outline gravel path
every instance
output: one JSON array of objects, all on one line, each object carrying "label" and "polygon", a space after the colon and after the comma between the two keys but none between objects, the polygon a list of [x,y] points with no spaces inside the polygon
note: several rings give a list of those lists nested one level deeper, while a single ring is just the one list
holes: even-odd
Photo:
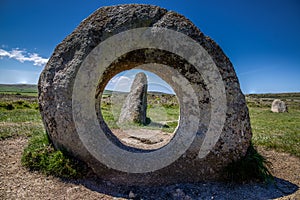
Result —
[{"label": "gravel path", "polygon": [[0,141],[0,199],[59,199],[129,199],[127,198],[137,199],[216,199],[300,199],[300,159],[284,153],[280,153],[273,151],[267,151],[261,148],[257,149],[273,163],[273,171],[276,178],[276,184],[269,185],[257,184],[249,184],[239,185],[220,183],[179,184],[161,187],[154,187],[150,188],[140,187],[121,187],[89,177],[81,180],[63,180],[55,177],[43,175],[37,172],[32,172],[21,166],[20,160],[22,152],[27,143],[27,139],[21,137]]}]

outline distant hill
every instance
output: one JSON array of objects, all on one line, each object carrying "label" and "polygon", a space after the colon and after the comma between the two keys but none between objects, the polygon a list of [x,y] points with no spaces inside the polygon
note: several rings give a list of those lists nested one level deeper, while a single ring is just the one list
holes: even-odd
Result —
[{"label": "distant hill", "polygon": [[37,85],[33,84],[0,84],[0,92],[11,93],[37,93]]},{"label": "distant hill", "polygon": [[300,92],[295,92],[291,93],[274,93],[258,94],[250,94],[244,95],[247,97],[251,98],[255,98],[272,99],[287,99],[300,100]]},{"label": "distant hill", "polygon": [[[17,93],[36,93],[38,92],[37,85],[33,84],[0,84],[0,93],[16,94]],[[115,91],[109,90],[105,90],[103,94],[107,95],[118,94],[128,94],[128,92]],[[156,91],[149,91],[148,94],[157,95],[170,95],[165,93]]]},{"label": "distant hill", "polygon": [[[33,84],[0,84],[0,93],[37,93],[38,92],[37,85]],[[300,100],[300,92],[295,92],[291,93],[276,93],[256,94],[246,94],[245,96],[248,98],[259,98],[266,99],[264,98],[271,99],[276,99],[274,98],[283,99],[287,99]],[[118,94],[126,94],[129,92],[122,92],[109,90],[105,90],[103,94],[110,95],[113,93]],[[149,91],[148,94],[157,95],[171,95],[169,94],[157,91]]]}]

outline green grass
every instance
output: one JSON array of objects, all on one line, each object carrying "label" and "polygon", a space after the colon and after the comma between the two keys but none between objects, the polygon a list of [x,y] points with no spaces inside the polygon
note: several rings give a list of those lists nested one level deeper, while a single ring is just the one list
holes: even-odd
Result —
[{"label": "green grass", "polygon": [[116,113],[117,112],[119,113],[114,114],[114,112],[111,104],[102,103],[101,106],[101,112],[106,123],[109,127],[111,129],[116,129],[120,127],[117,124],[117,120],[119,120],[115,117],[118,116],[120,113],[121,108],[117,109]]},{"label": "green grass", "polygon": [[[148,104],[147,109],[147,117],[150,119],[151,123],[144,125],[131,123],[131,124],[122,125],[122,127],[118,127],[117,121],[121,111],[122,105],[118,104],[113,104],[110,102],[101,102],[101,111],[104,119],[106,123],[110,129],[127,128],[125,129],[131,128],[135,128],[150,129],[155,130],[160,129],[164,132],[173,133],[178,124],[179,112],[179,105],[170,106],[163,104],[156,103],[150,99],[151,104]],[[107,95],[104,97],[107,98]]]},{"label": "green grass", "polygon": [[30,122],[18,123],[0,122],[0,140],[8,139],[8,138],[21,136],[30,137],[36,132],[42,130],[43,130],[43,124],[41,123]]},{"label": "green grass", "polygon": [[31,170],[37,170],[47,175],[52,175],[64,178],[77,178],[83,176],[86,172],[86,166],[82,163],[59,150],[55,150],[49,142],[47,135],[44,131],[40,130],[34,133],[28,142],[28,146],[24,150],[22,157],[22,164],[27,167]]},{"label": "green grass", "polygon": [[13,109],[15,110],[7,111],[1,111],[0,116],[0,121],[11,122],[37,122],[41,121],[40,114],[38,110],[34,109]]},{"label": "green grass", "polygon": [[[284,94],[286,99],[289,99],[288,103],[289,109],[289,113],[271,113],[270,108],[271,100],[268,95],[263,95],[263,99],[256,95],[249,100],[248,103],[253,133],[252,145],[248,150],[246,157],[229,165],[227,169],[227,174],[230,179],[237,180],[241,177],[248,180],[249,176],[261,180],[270,177],[266,167],[268,164],[264,158],[259,155],[253,146],[261,146],[279,151],[286,152],[296,156],[300,158],[300,104],[297,100],[299,96],[296,92],[291,97]],[[32,170],[38,170],[46,174],[50,174],[62,177],[77,177],[83,175],[86,166],[74,159],[64,152],[55,150],[48,140],[47,136],[44,130],[36,99],[32,98],[27,99],[18,95],[7,95],[12,98],[3,97],[0,101],[0,140],[4,140],[13,137],[29,137],[28,145],[24,151],[22,159],[22,164]],[[149,100],[148,111],[147,115],[152,121],[157,123],[164,122],[165,126],[159,128],[166,132],[172,133],[176,127],[179,113],[179,107],[176,103],[173,97],[168,97],[172,103],[169,105],[165,102],[159,106],[156,102],[161,101],[163,98],[155,96]],[[116,123],[117,120],[115,116],[119,114],[121,107],[115,107],[112,115],[112,104],[103,102],[101,111],[107,124],[112,128],[119,128]],[[154,129],[158,127],[134,125],[138,128]],[[232,172],[236,172],[237,177],[234,177]],[[278,99],[278,94],[274,96]],[[109,94],[104,95],[107,98]]]},{"label": "green grass", "polygon": [[0,104],[0,140],[7,139],[5,138],[20,136],[24,136],[28,137],[32,135],[32,133],[38,130],[42,130],[43,127],[40,114],[37,108],[37,102],[28,101],[24,100],[16,100],[14,101],[1,101]]},{"label": "green grass", "polygon": [[37,93],[37,85],[29,84],[0,84],[0,92],[6,92],[23,93]]},{"label": "green grass", "polygon": [[265,98],[278,99],[286,100],[287,99],[300,100],[300,93],[298,92],[296,93],[274,93],[258,94],[249,94],[245,96],[249,97],[263,99]]},{"label": "green grass", "polygon": [[37,85],[27,84],[11,84],[13,85],[7,84],[0,84],[0,94],[12,94],[17,95],[32,96],[36,97],[37,95]]},{"label": "green grass", "polygon": [[0,110],[6,110],[23,109],[27,109],[29,108],[38,109],[38,105],[37,101],[33,101],[19,100],[5,100],[0,102]]},{"label": "green grass", "polygon": [[252,143],[251,143],[249,147],[245,156],[239,160],[235,162],[230,163],[224,170],[225,176],[226,179],[235,182],[255,181],[261,181],[268,182],[273,181],[274,177],[273,176],[269,170],[271,163],[267,161],[267,159],[258,153]]},{"label": "green grass", "polygon": [[152,119],[157,122],[169,121],[173,121],[178,120],[179,116],[179,106],[172,106],[172,107],[157,105],[149,105],[148,108],[147,112],[147,116],[151,119]]},{"label": "green grass", "polygon": [[265,108],[249,107],[251,123],[253,134],[252,142],[256,145],[274,149],[278,151],[287,152],[300,158],[300,110],[290,109],[288,113],[272,113],[269,108]]},{"label": "green grass", "polygon": [[25,100],[1,100],[0,105],[0,140],[3,140],[14,137],[26,137],[30,139],[27,146],[24,150],[22,157],[22,164],[32,170],[37,170],[45,174],[57,176],[66,178],[83,176],[86,170],[86,166],[82,163],[59,150],[55,150],[53,146],[51,145],[45,132],[38,107],[37,100],[33,101],[29,101]]},{"label": "green grass", "polygon": [[22,96],[37,97],[38,95],[38,93],[36,92],[13,92],[9,91],[7,92],[0,92],[0,94],[7,95],[13,95]]}]

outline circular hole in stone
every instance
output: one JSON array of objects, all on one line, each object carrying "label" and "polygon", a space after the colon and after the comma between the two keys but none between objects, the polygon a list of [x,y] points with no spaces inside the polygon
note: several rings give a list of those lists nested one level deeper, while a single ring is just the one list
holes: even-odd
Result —
[{"label": "circular hole in stone", "polygon": [[172,87],[157,75],[148,71],[134,68],[134,69],[124,71],[114,76],[107,84],[101,98],[101,112],[104,120],[114,135],[125,145],[136,148],[149,150],[150,149],[157,149],[167,145],[173,137],[179,121],[180,107],[177,97]]}]

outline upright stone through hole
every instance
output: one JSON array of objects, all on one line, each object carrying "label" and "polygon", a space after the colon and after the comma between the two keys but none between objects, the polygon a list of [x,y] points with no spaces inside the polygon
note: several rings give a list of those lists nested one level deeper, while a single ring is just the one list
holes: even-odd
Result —
[{"label": "upright stone through hole", "polygon": [[173,137],[179,121],[179,103],[175,93],[171,86],[155,74],[148,71],[137,69],[127,70],[114,76],[107,85],[101,99],[101,110],[104,120],[114,135],[125,145],[141,149],[157,149],[162,147],[167,144]]},{"label": "upright stone through hole", "polygon": [[118,120],[118,124],[123,124],[134,123],[143,125],[147,125],[148,124],[147,115],[147,93],[148,83],[146,74],[142,72],[138,72],[135,76],[133,83],[131,85],[130,90],[121,109],[120,115]]}]

